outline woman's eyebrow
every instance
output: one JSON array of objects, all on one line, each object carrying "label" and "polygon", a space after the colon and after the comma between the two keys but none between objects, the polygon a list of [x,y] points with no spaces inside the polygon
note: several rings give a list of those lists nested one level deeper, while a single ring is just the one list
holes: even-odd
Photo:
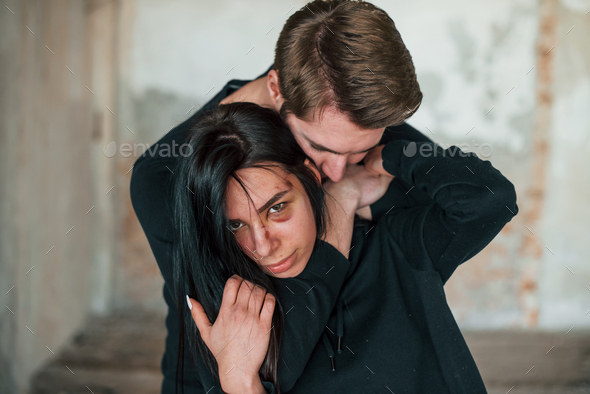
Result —
[{"label": "woman's eyebrow", "polygon": [[285,190],[277,193],[266,202],[262,207],[258,209],[258,212],[261,213],[267,209],[271,207],[280,199],[291,190],[289,189],[290,190]]},{"label": "woman's eyebrow", "polygon": [[[258,213],[260,213],[260,214],[267,209],[271,207],[280,199],[292,190],[291,186],[288,190],[285,190],[277,193],[266,202],[262,207],[258,209]],[[237,219],[233,219],[229,218],[228,220],[231,222],[238,222],[243,223],[241,220]]]}]

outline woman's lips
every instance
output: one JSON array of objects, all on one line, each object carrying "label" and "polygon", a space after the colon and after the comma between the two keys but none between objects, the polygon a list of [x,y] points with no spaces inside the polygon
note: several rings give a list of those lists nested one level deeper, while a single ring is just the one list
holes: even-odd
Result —
[{"label": "woman's lips", "polygon": [[294,251],[291,255],[282,261],[274,265],[266,266],[265,267],[269,269],[272,273],[276,274],[284,272],[291,268],[295,260],[296,256],[296,251]]}]

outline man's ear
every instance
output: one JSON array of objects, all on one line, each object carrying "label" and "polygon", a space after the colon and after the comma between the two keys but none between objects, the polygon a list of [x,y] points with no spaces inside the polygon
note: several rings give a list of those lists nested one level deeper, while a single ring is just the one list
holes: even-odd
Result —
[{"label": "man's ear", "polygon": [[319,184],[321,184],[321,176],[318,169],[317,168],[314,163],[313,163],[308,159],[306,158],[304,162],[304,164],[310,168],[313,171],[317,178]]},{"label": "man's ear", "polygon": [[270,99],[273,106],[278,113],[284,101],[284,100],[280,92],[279,85],[279,75],[277,71],[272,68],[267,75],[267,87]]}]

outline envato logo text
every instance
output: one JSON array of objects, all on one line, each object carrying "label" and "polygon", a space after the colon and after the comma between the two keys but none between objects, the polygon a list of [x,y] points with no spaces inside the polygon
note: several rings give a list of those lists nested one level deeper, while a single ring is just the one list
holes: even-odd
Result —
[{"label": "envato logo text", "polygon": [[103,148],[103,152],[106,157],[110,158],[114,157],[117,153],[124,158],[132,157],[136,158],[142,155],[147,151],[146,156],[169,157],[185,157],[189,156],[193,153],[193,149],[188,143],[178,144],[173,140],[171,145],[166,143],[159,144],[157,143],[151,146],[149,144],[137,143],[132,144],[128,143],[122,143],[117,150],[117,145],[115,141],[111,142]]},{"label": "envato logo text", "polygon": [[408,157],[413,157],[418,153],[421,157],[440,156],[448,156],[453,157],[456,155],[463,157],[470,156],[475,153],[478,157],[486,159],[491,157],[493,153],[493,149],[491,145],[486,143],[484,144],[474,144],[472,147],[469,143],[464,143],[457,146],[455,145],[446,145],[437,143],[431,144],[422,144],[418,147],[417,142],[411,142],[403,148],[404,155]]}]

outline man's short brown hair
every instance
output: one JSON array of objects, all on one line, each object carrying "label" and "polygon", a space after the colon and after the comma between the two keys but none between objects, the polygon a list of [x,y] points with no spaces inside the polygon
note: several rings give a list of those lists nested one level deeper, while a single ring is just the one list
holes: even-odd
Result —
[{"label": "man's short brown hair", "polygon": [[321,116],[323,110],[332,107],[346,114],[351,122],[364,129],[374,129],[401,124],[415,112],[421,103],[422,97],[411,56],[392,20],[385,11],[369,3],[358,1],[326,1],[316,0],[303,7],[288,19],[281,32],[276,46],[274,68],[279,73],[279,88],[284,100],[280,113],[284,118],[289,112],[300,119],[311,121],[316,115]]}]

